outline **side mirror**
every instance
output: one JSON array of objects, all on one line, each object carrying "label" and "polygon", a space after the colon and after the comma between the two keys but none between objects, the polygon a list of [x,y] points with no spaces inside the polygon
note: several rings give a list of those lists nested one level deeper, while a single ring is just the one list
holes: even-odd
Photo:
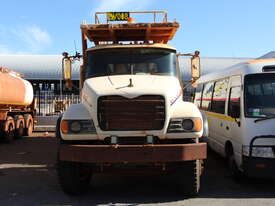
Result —
[{"label": "side mirror", "polygon": [[201,73],[200,70],[200,59],[199,55],[200,53],[201,52],[197,51],[196,50],[194,54],[189,53],[187,54],[180,54],[176,55],[179,57],[180,56],[191,56],[191,79],[192,87],[196,87],[197,85],[196,86],[196,81],[199,77],[200,78]]},{"label": "side mirror", "polygon": [[71,78],[71,69],[72,63],[70,59],[68,58],[63,58],[63,69],[62,67],[63,71],[63,79],[66,80],[70,80]]},{"label": "side mirror", "polygon": [[192,56],[191,61],[191,72],[192,82],[194,82],[199,78],[201,73],[200,70],[200,59],[199,55],[200,53],[199,51],[195,51],[195,54]]},{"label": "side mirror", "polygon": [[68,53],[64,52],[63,55],[64,56],[62,60],[62,69],[63,79],[65,80],[65,84],[66,88],[71,88],[72,86],[71,80],[72,76],[71,72],[72,68],[72,62],[70,58],[69,56],[68,58]]}]

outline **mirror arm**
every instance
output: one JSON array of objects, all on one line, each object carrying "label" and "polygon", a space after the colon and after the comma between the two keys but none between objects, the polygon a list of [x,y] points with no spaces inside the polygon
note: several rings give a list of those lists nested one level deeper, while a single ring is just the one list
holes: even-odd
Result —
[{"label": "mirror arm", "polygon": [[236,119],[238,118],[235,118],[235,121],[237,124],[239,128],[241,124],[241,122]]},{"label": "mirror arm", "polygon": [[77,60],[81,60],[79,59],[83,57],[84,56],[79,54],[81,53],[77,52],[76,51],[75,55],[73,55],[69,56],[67,52],[63,52],[62,55],[63,55],[63,59],[62,60],[66,59],[70,59],[72,61]]},{"label": "mirror arm", "polygon": [[191,56],[192,58],[199,57],[200,51],[196,50],[194,53],[194,54],[191,53],[181,54],[180,53],[176,55],[179,56]]}]

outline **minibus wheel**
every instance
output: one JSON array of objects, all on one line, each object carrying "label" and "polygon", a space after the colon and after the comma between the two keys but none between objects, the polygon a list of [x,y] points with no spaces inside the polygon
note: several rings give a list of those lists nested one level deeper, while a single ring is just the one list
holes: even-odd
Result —
[{"label": "minibus wheel", "polygon": [[229,156],[228,159],[228,167],[230,175],[232,178],[238,181],[242,179],[243,178],[243,174],[239,169],[236,162],[235,157],[234,159],[234,154],[233,154]]}]

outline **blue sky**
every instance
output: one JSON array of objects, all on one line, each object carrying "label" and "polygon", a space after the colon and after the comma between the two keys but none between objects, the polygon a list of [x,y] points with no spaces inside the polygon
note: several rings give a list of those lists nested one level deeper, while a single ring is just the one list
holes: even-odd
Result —
[{"label": "blue sky", "polygon": [[60,0],[56,1],[52,0],[11,0],[7,1],[1,1],[0,24],[0,54],[59,54],[65,51],[74,52],[74,40],[78,50],[81,51],[81,44],[79,24],[85,19],[88,23],[94,23],[94,11],[125,11],[164,10],[168,12],[168,19],[172,21],[175,19],[180,22],[181,28],[176,34],[175,39],[169,43],[178,48],[179,52],[184,53],[192,52],[195,50],[201,50],[201,56],[208,57],[258,57],[272,50],[275,50],[275,0],[198,0],[194,1],[186,0],[82,0],[75,1],[71,0]]}]

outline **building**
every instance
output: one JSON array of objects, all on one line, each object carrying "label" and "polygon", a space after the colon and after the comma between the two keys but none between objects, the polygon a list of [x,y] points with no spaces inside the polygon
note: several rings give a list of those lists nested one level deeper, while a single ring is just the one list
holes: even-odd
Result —
[{"label": "building", "polygon": [[[28,80],[33,84],[35,92],[38,91],[53,90],[56,94],[60,94],[60,85],[62,77],[62,69],[61,71],[62,63],[62,55],[0,55],[0,66],[6,67],[18,72],[24,74],[24,78]],[[78,84],[79,74],[78,70],[80,63],[79,61],[76,61],[72,68],[73,80],[73,84],[74,86],[71,92],[78,94]],[[63,86],[63,93],[67,91],[65,89]]]},{"label": "building", "polygon": [[[0,55],[0,66],[6,67],[18,72],[24,74],[24,78],[30,81],[34,88],[34,93],[37,100],[38,108],[37,113],[42,116],[51,115],[55,115],[61,112],[68,107],[71,103],[75,103],[79,102],[79,67],[81,63],[80,61],[75,61],[72,68],[73,89],[69,90],[64,87],[62,79],[62,55]],[[249,58],[207,58],[201,57],[201,66],[203,74],[216,71],[247,60]],[[190,79],[190,58],[181,57],[179,61],[183,79],[188,83]],[[188,86],[184,94],[188,97],[192,91]]]},{"label": "building", "polygon": [[[0,55],[0,66],[7,67],[16,71],[24,74],[24,78],[33,82],[41,83],[42,82],[59,82],[62,77],[62,71],[61,73],[62,63],[62,55]],[[223,58],[201,57],[202,74],[213,72],[247,60],[252,58]],[[183,71],[183,80],[190,80],[190,57],[181,57],[179,61],[181,70]],[[73,65],[72,72],[73,81],[77,81],[79,78],[79,70],[80,62],[76,60]],[[61,87],[57,87],[57,89]]]}]

